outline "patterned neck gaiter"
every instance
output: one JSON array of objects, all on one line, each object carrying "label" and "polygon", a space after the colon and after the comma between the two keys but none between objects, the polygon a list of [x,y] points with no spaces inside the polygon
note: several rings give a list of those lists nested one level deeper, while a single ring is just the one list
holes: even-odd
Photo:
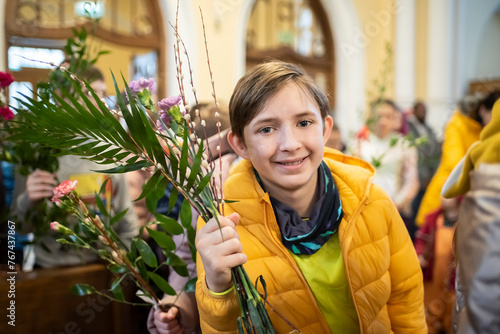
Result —
[{"label": "patterned neck gaiter", "polygon": [[[323,161],[318,169],[318,185],[317,189],[319,197],[312,210],[309,218],[300,217],[296,210],[270,196],[273,208],[281,233],[283,245],[294,254],[302,254],[311,255],[318,251],[338,229],[343,216],[342,206],[338,189],[336,186],[330,171],[326,164]],[[263,185],[256,171],[255,174],[262,188],[264,189]]]}]

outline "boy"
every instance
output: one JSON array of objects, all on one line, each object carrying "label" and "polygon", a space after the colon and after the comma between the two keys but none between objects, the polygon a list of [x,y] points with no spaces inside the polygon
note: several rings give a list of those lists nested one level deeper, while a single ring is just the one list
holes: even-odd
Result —
[{"label": "boy", "polygon": [[219,218],[224,241],[214,218],[207,223],[199,221],[197,236],[198,259],[197,263],[198,277],[196,293],[202,331],[206,333],[236,332],[239,309],[232,283],[230,269],[243,263],[252,281],[262,274],[267,284],[267,291],[268,311],[276,333],[287,333],[297,330],[303,333],[426,333],[424,313],[422,275],[417,257],[406,229],[389,197],[377,186],[371,184],[374,170],[368,163],[324,148],[334,122],[328,114],[328,99],[302,69],[287,63],[275,61],[256,66],[239,80],[230,102],[231,131],[228,139],[235,152],[245,159],[236,166],[224,185],[225,198],[237,201],[226,205],[225,212],[230,216]]}]

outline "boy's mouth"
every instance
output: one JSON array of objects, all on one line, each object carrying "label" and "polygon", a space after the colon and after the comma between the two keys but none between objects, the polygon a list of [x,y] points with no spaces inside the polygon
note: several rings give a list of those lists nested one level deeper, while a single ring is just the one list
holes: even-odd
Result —
[{"label": "boy's mouth", "polygon": [[288,166],[297,165],[303,162],[306,158],[303,158],[297,161],[291,162],[279,162],[277,163],[281,165]]}]

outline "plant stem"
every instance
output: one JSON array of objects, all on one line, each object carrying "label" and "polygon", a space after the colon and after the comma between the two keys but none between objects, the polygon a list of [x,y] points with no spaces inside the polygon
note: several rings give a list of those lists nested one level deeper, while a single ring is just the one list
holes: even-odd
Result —
[{"label": "plant stem", "polygon": [[159,304],[159,299],[155,293],[149,285],[135,269],[130,263],[117,246],[111,239],[105,230],[99,218],[99,223],[97,223],[95,218],[94,218],[89,215],[89,217],[96,228],[100,229],[99,230],[106,240],[109,246],[115,251],[122,261],[132,274],[136,278],[138,282],[146,291],[151,297],[154,300],[155,304]]}]

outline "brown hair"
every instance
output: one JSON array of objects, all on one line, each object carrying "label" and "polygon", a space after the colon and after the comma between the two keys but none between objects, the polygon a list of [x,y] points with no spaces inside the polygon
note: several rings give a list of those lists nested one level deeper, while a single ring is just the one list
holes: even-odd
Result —
[{"label": "brown hair", "polygon": [[252,120],[263,108],[266,103],[287,84],[291,82],[306,90],[317,103],[323,119],[328,115],[329,107],[328,99],[326,95],[318,86],[310,76],[306,73],[304,69],[296,65],[277,60],[273,60],[268,62],[260,64],[248,71],[238,82],[231,97],[229,105],[229,112],[231,127],[234,134],[239,138],[243,140],[243,135],[244,127],[249,124]]}]

